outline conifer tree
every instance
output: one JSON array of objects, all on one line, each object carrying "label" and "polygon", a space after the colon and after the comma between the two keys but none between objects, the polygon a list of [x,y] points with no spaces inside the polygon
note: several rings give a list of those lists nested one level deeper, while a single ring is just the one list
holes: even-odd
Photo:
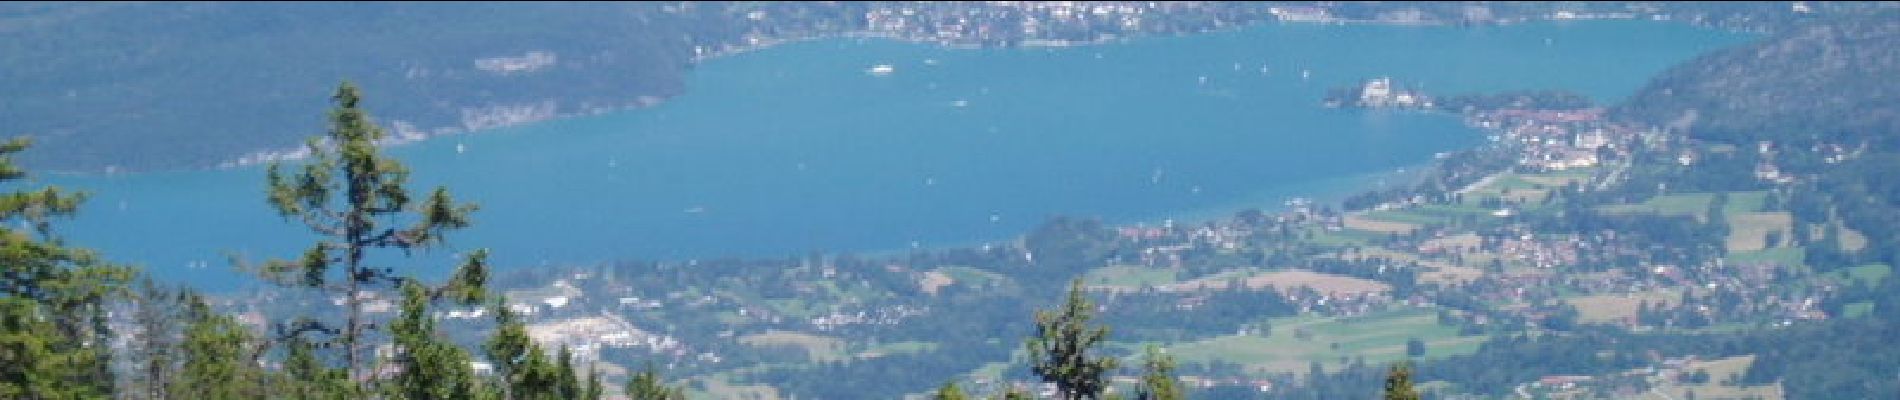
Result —
[{"label": "conifer tree", "polygon": [[[106,302],[123,291],[133,274],[131,269],[102,262],[90,251],[65,247],[52,231],[52,219],[73,216],[85,195],[70,193],[54,188],[0,192],[0,399],[45,399],[104,398],[111,395],[113,380],[107,347],[110,334],[105,319]],[[0,185],[25,178],[26,172],[12,163],[12,155],[29,147],[29,140],[21,138],[0,143]]]},{"label": "conifer tree", "polygon": [[178,366],[179,338],[182,334],[180,324],[186,317],[184,304],[187,300],[184,291],[159,285],[148,277],[143,277],[130,296],[132,321],[137,330],[129,333],[128,355],[122,361],[128,364],[122,379],[126,380],[121,394],[132,399],[168,399]]},{"label": "conifer tree", "polygon": [[336,400],[352,398],[355,386],[349,382],[344,370],[329,367],[319,360],[316,351],[317,345],[302,337],[293,336],[287,339],[283,346],[286,352],[282,373],[283,379],[274,384],[274,392],[281,393],[286,399],[301,400]]},{"label": "conifer tree", "polygon": [[188,321],[181,347],[182,364],[173,397],[184,399],[261,399],[267,397],[259,384],[265,372],[256,364],[253,349],[257,347],[256,338],[232,317],[212,310],[198,294],[188,293],[186,316]]},{"label": "conifer tree", "polygon": [[567,346],[561,346],[556,359],[556,379],[557,385],[556,392],[558,397],[565,399],[575,399],[581,395],[581,385],[573,364],[573,354]]},{"label": "conifer tree", "polygon": [[1103,345],[1109,332],[1109,327],[1090,325],[1096,310],[1082,291],[1082,281],[1078,278],[1072,282],[1066,301],[1058,311],[1038,310],[1035,315],[1036,331],[1026,344],[1031,363],[1031,371],[1046,381],[1054,384],[1061,398],[1066,400],[1099,399],[1106,388],[1106,373],[1118,367],[1118,360],[1112,357],[1090,355],[1091,350]]},{"label": "conifer tree", "polygon": [[553,399],[559,397],[556,367],[547,360],[543,350],[528,336],[524,322],[506,306],[506,298],[497,300],[492,307],[498,326],[495,332],[483,346],[490,361],[494,364],[500,381],[501,397],[508,399]]},{"label": "conifer tree", "polygon": [[932,400],[968,400],[969,398],[959,386],[955,380],[945,382],[931,397]]},{"label": "conifer tree", "polygon": [[599,400],[603,398],[604,394],[604,387],[599,372],[590,366],[587,382],[580,398],[584,400]]},{"label": "conifer tree", "polygon": [[[295,219],[323,238],[294,260],[275,260],[265,263],[259,272],[266,280],[282,286],[314,289],[343,299],[343,323],[306,318],[279,327],[282,337],[322,334],[327,337],[317,347],[340,349],[344,373],[351,382],[370,383],[365,339],[378,324],[368,318],[362,309],[366,300],[414,280],[396,273],[391,268],[372,265],[367,257],[372,250],[400,250],[403,254],[440,245],[446,232],[467,227],[475,206],[455,202],[441,186],[421,198],[413,198],[406,186],[409,172],[400,162],[382,155],[377,145],[386,136],[363,109],[359,90],[346,81],[334,92],[327,133],[308,142],[309,161],[293,172],[274,162],[268,172],[268,203],[285,219]],[[471,252],[448,283],[428,289],[428,297],[474,304],[483,300],[486,277],[485,252]]]},{"label": "conifer tree", "polygon": [[682,400],[686,399],[684,387],[670,387],[665,384],[656,366],[650,362],[645,365],[643,370],[630,377],[625,391],[627,396],[632,400]]},{"label": "conifer tree", "polygon": [[1186,397],[1175,376],[1175,363],[1172,357],[1161,353],[1157,347],[1151,345],[1146,348],[1143,366],[1143,374],[1135,396],[1136,400],[1184,400]]},{"label": "conifer tree", "polygon": [[398,362],[401,369],[396,378],[397,397],[408,399],[469,399],[477,396],[478,388],[470,363],[470,357],[462,348],[439,337],[434,321],[427,313],[428,300],[426,290],[416,283],[403,284],[404,299],[400,315],[391,325],[395,343],[400,354]]},{"label": "conifer tree", "polygon": [[1416,392],[1411,382],[1411,368],[1409,362],[1401,362],[1393,365],[1389,371],[1383,395],[1383,400],[1417,400],[1421,399],[1420,395]]}]

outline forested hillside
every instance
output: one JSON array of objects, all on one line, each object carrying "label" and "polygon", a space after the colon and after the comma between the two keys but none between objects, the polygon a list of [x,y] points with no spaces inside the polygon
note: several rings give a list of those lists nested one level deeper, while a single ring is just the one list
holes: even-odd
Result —
[{"label": "forested hillside", "polygon": [[1900,83],[1890,78],[1900,74],[1900,25],[1892,22],[1900,10],[1869,13],[1835,22],[1806,26],[1749,45],[1714,52],[1668,70],[1618,109],[1623,115],[1649,123],[1682,127],[1695,138],[1750,144],[1756,140],[1801,140],[1816,136],[1879,139],[1900,127]]},{"label": "forested hillside", "polygon": [[405,123],[420,129],[482,127],[513,118],[531,118],[633,104],[641,96],[668,96],[682,91],[680,78],[691,57],[689,18],[652,18],[665,10],[653,3],[599,3],[579,5],[552,3],[85,3],[9,3],[0,7],[0,76],[8,93],[0,104],[8,135],[35,136],[37,151],[23,156],[26,163],[44,168],[97,170],[114,165],[128,169],[212,165],[260,149],[290,149],[313,132],[297,130],[321,119],[321,100],[309,97],[347,76],[383,96],[371,101],[397,124]]}]

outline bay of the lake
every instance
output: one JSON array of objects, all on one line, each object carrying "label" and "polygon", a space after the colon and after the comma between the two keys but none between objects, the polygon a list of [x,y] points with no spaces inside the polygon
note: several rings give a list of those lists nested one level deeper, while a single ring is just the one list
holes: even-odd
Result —
[{"label": "bay of the lake", "polygon": [[[1269,24],[1206,34],[1135,39],[1123,43],[1053,48],[961,49],[881,39],[838,38],[794,43],[704,62],[690,75],[687,93],[654,107],[439,138],[389,149],[412,169],[418,194],[437,184],[481,206],[472,228],[451,234],[449,247],[412,256],[421,274],[440,274],[455,253],[486,246],[500,268],[591,264],[620,259],[678,260],[724,256],[770,256],[962,245],[1011,239],[1052,215],[1089,216],[1120,225],[1223,215],[1249,207],[1276,209],[1289,197],[1331,198],[1377,185],[1395,171],[1428,163],[1434,154],[1481,145],[1485,135],[1444,114],[1323,108],[1324,91],[1387,75],[1399,84],[1439,95],[1517,89],[1567,89],[1615,103],[1667,67],[1703,52],[1755,37],[1666,23],[1620,21],[1477,28]],[[255,260],[296,255],[316,238],[266,207],[263,167],[38,178],[93,194],[78,218],[58,225],[70,244],[97,249],[109,260],[143,266],[161,279],[219,289],[254,280],[231,272],[227,254]],[[889,74],[871,73],[877,65],[889,65]],[[312,109],[311,122],[327,110]]]}]

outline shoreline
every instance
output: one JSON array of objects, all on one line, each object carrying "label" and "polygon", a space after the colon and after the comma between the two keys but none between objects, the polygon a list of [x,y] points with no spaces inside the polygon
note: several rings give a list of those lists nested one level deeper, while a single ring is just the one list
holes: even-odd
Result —
[{"label": "shoreline", "polygon": [[[861,30],[781,38],[754,38],[751,43],[715,47],[695,46],[688,66],[689,70],[704,62],[768,49],[787,44],[833,39],[885,39],[915,44],[925,44],[960,50],[1053,48],[1094,46],[1126,43],[1136,39],[1173,37],[1248,29],[1266,24],[1332,26],[1384,26],[1445,28],[1460,25],[1438,21],[1396,21],[1333,19],[1318,21],[1264,19],[1251,22],[1213,27],[1193,32],[1139,33],[1130,35],[1108,34],[1089,40],[1047,39],[1025,39],[1005,45],[997,45],[946,38],[909,36],[887,32]],[[472,109],[464,109],[463,120],[475,119],[483,123],[421,128],[403,119],[391,118],[382,126],[388,136],[378,144],[386,148],[451,136],[468,135],[538,123],[646,109],[664,104],[681,93],[672,95],[638,95],[617,106],[595,106],[568,112],[556,112],[552,102],[485,107],[471,114]],[[262,149],[204,166],[139,170],[125,170],[111,165],[98,170],[42,170],[44,174],[79,177],[112,176],[172,171],[216,171],[264,165],[274,162],[302,160],[308,156],[308,150],[300,144],[292,148]],[[1649,23],[1676,23],[1669,19],[1619,18],[1554,18],[1541,18],[1503,21],[1495,26],[1507,27],[1535,23],[1587,23],[1599,21],[1633,21]]]}]

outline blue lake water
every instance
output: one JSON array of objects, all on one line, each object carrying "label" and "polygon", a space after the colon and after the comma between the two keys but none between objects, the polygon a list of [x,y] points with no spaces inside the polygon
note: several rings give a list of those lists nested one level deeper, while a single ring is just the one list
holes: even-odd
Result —
[{"label": "blue lake water", "polygon": [[[1223,215],[1247,207],[1276,208],[1289,196],[1330,197],[1368,188],[1393,171],[1426,163],[1435,153],[1478,146],[1483,136],[1446,114],[1325,109],[1318,104],[1326,89],[1381,76],[1437,94],[1516,89],[1571,89],[1608,102],[1627,96],[1656,72],[1705,51],[1750,40],[1752,36],[1694,29],[1683,25],[1625,21],[1484,28],[1284,25],[1081,47],[967,50],[876,39],[832,39],[796,43],[706,62],[690,75],[687,94],[650,108],[435,139],[389,150],[411,168],[418,192],[439,183],[482,207],[473,228],[450,235],[451,247],[411,257],[423,274],[441,273],[454,253],[487,246],[501,267],[585,264],[617,259],[677,259],[936,247],[1011,239],[1050,215],[1098,216],[1116,224]],[[216,288],[250,280],[231,274],[226,253],[254,260],[295,255],[315,238],[266,208],[263,168],[40,178],[93,193],[79,218],[59,226],[70,242],[100,250],[109,259],[143,266],[163,279]],[[886,77],[866,73],[880,63],[895,67]],[[313,122],[326,110],[309,110]]]}]

